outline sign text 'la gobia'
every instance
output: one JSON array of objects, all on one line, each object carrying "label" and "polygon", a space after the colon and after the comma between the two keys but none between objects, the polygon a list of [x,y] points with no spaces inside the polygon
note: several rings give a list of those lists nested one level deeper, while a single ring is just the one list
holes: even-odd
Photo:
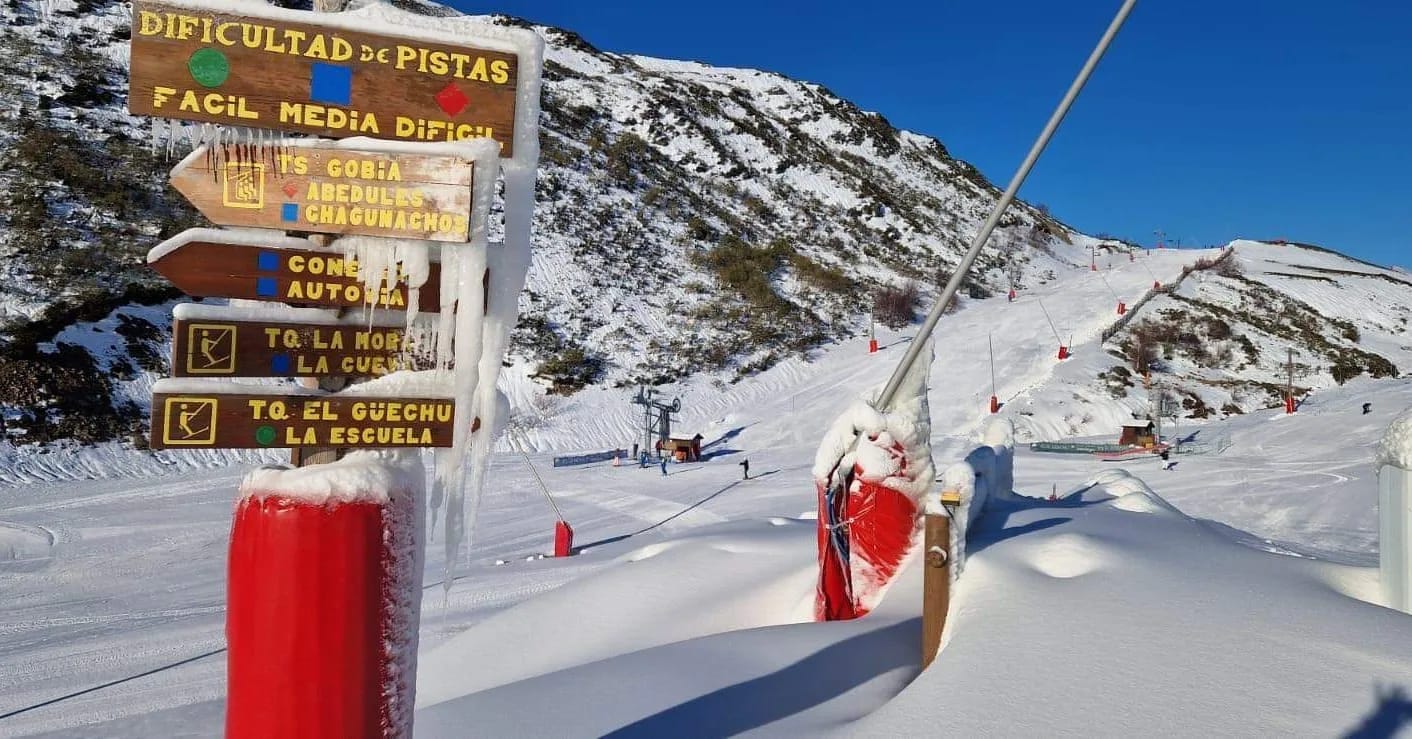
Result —
[{"label": "sign text 'la gobia'", "polygon": [[176,166],[171,175],[171,184],[208,218],[219,225],[453,242],[469,241],[474,163],[464,157],[424,155],[329,146],[330,142],[289,142],[254,147],[240,143],[200,147]]}]

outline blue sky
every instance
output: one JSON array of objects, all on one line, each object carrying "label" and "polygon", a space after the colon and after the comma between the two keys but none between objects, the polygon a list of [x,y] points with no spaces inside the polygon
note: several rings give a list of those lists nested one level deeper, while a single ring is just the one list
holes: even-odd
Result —
[{"label": "blue sky", "polygon": [[[1151,244],[1157,228],[1184,245],[1222,243],[1234,237],[1277,238],[1317,243],[1378,263],[1412,265],[1412,2],[1397,0],[1302,1],[1298,0],[1142,0],[1020,196],[1049,206],[1055,215],[1088,233],[1108,233]],[[1119,0],[1023,0],[866,3],[721,0],[705,3],[500,0],[493,5],[453,2],[467,12],[502,12],[570,29],[606,50],[764,69],[819,83],[902,127],[938,137],[954,155],[972,162],[1002,187],[1119,4]]]}]

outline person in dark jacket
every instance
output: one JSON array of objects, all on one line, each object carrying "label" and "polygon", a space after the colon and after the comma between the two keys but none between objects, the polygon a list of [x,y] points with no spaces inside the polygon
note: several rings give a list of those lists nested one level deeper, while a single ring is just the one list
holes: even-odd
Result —
[{"label": "person in dark jacket", "polygon": [[743,470],[744,479],[749,480],[749,462],[747,458],[738,463],[742,466]]},{"label": "person in dark jacket", "polygon": [[662,476],[667,476],[667,460],[666,456],[661,457],[660,466]]}]

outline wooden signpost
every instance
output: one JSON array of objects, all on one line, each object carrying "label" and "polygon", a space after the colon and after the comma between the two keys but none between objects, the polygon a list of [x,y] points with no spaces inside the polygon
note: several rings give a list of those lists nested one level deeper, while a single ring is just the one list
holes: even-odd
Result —
[{"label": "wooden signpost", "polygon": [[289,142],[265,147],[231,144],[200,147],[178,165],[171,174],[171,184],[215,224],[223,225],[466,243],[470,237],[473,164],[465,158],[349,149],[322,142]]},{"label": "wooden signpost", "polygon": [[453,441],[454,401],[443,398],[415,398],[336,395],[192,393],[154,393],[151,444],[153,449],[338,447],[343,448],[451,447]]},{"label": "wooden signpost", "polygon": [[[239,143],[203,146],[173,170],[171,183],[214,223],[271,231],[190,230],[152,249],[149,265],[191,296],[268,301],[325,311],[178,306],[174,317],[173,374],[186,379],[160,381],[152,394],[152,449],[289,448],[296,467],[336,460],[345,450],[456,446],[456,436],[481,432],[480,418],[448,397],[395,397],[397,390],[345,388],[349,381],[416,367],[405,329],[386,325],[393,309],[435,314],[443,309],[435,247],[485,250],[489,204],[501,182],[506,239],[527,256],[539,146],[536,125],[544,41],[533,31],[422,17],[379,3],[341,14],[342,0],[313,0],[318,14],[247,3],[223,7],[215,0],[133,0],[128,108],[133,114],[336,138],[362,137],[401,141],[267,141],[241,133]],[[353,497],[318,500],[267,475],[268,486],[246,491],[231,532],[227,735],[267,736],[297,725],[305,735],[411,735],[415,672],[395,672],[386,639],[392,633],[414,654],[418,613],[393,594],[416,591],[422,581],[413,514],[420,500],[396,478],[410,455],[366,455],[351,466],[380,474],[350,476],[292,473]],[[337,659],[309,660],[286,639],[267,637],[293,622],[335,635]],[[365,237],[355,250],[380,271],[393,255],[418,267],[415,286],[399,264],[384,274],[363,275],[366,266],[327,245],[328,234]],[[307,389],[240,387],[227,377],[298,377]],[[316,579],[348,584],[339,597],[350,606],[329,614],[324,591],[303,586]],[[330,699],[308,700],[270,687],[270,674]],[[483,299],[459,308],[482,315],[491,303],[488,288]],[[447,530],[461,521],[448,507]],[[288,566],[288,552],[298,552],[299,567]],[[279,231],[320,235],[292,239]],[[477,390],[494,389],[493,373]],[[398,675],[393,689],[379,676]],[[453,294],[444,310],[458,311]]]},{"label": "wooden signpost", "polygon": [[471,138],[490,138],[500,143],[505,157],[512,157],[519,64],[516,54],[464,45],[447,45],[402,36],[361,32],[356,18],[246,5],[235,11],[206,8],[198,4],[135,1],[132,8],[131,65],[128,107],[131,114],[313,134],[333,138],[356,136],[409,141],[454,141]]},{"label": "wooden signpost", "polygon": [[[405,274],[398,274],[390,285],[386,279],[379,290],[365,290],[358,262],[334,251],[253,245],[236,237],[228,237],[219,231],[199,230],[199,238],[190,238],[188,232],[158,246],[148,255],[149,265],[185,293],[194,297],[229,298],[279,302],[313,307],[406,309],[411,298]],[[440,310],[440,267],[432,262],[426,283],[419,288],[417,300],[421,312],[435,313]]]},{"label": "wooden signpost", "polygon": [[404,369],[422,369],[408,343],[404,328],[382,326],[316,325],[290,323],[200,319],[184,320],[179,318],[174,322],[172,368],[175,377],[376,377]]}]

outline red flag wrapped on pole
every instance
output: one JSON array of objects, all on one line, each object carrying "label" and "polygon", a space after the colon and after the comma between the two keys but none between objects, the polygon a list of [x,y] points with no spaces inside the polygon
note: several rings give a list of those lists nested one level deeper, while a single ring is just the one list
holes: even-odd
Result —
[{"label": "red flag wrapped on pole", "polygon": [[816,620],[847,620],[867,614],[881,599],[913,547],[918,529],[919,503],[934,479],[930,450],[930,425],[926,382],[931,359],[914,364],[888,412],[881,412],[860,399],[835,421],[820,446],[813,468],[819,504],[818,535],[820,573],[815,610]]},{"label": "red flag wrapped on pole", "polygon": [[[930,422],[926,399],[926,380],[931,362],[931,334],[1005,212],[1137,1],[1125,0],[985,221],[981,225],[891,377],[873,402],[857,402],[827,430],[813,467],[819,504],[819,580],[815,611],[819,620],[849,619],[864,615],[878,603],[912,547],[918,523],[918,503],[934,480],[929,447]],[[1060,358],[1067,356],[1067,347],[1060,346]],[[927,361],[918,361],[925,351]]]}]

